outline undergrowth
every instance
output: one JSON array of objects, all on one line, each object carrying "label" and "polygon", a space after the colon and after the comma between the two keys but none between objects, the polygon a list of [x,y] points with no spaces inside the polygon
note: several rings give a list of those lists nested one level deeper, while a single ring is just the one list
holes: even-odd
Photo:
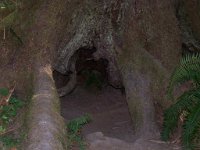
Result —
[{"label": "undergrowth", "polygon": [[68,144],[67,144],[69,149],[71,149],[73,146],[78,145],[79,149],[81,150],[85,150],[86,145],[82,137],[81,136],[81,130],[83,126],[87,124],[91,121],[91,117],[89,115],[85,115],[80,117],[79,117],[72,120],[67,124],[68,134]]},{"label": "undergrowth", "polygon": [[173,100],[174,98],[173,94],[174,90],[175,87],[186,82],[190,82],[192,83],[192,87],[186,91],[179,97],[177,99],[175,103],[165,111],[164,115],[164,119],[163,130],[161,135],[163,140],[167,141],[170,137],[170,135],[174,130],[177,126],[178,122],[180,121],[180,117],[182,117],[183,123],[182,137],[182,141],[184,149],[189,150],[191,150],[198,149],[197,145],[200,141],[200,107],[200,54],[195,54],[191,55],[187,55],[184,57],[182,59],[179,66],[177,67],[171,77],[168,90],[168,98]]},{"label": "undergrowth", "polygon": [[[11,91],[7,90],[9,89],[3,88],[1,89],[0,90],[0,110],[0,142],[2,142],[4,146],[8,148],[13,147],[19,144],[20,143],[20,139],[15,138],[12,136],[10,134],[11,131],[16,130],[13,128],[9,126],[13,126],[14,120],[15,122],[15,118],[17,115],[18,110],[24,106],[24,102],[21,100],[17,98],[12,96],[12,94],[13,93],[9,93]],[[9,102],[2,102],[8,97],[9,98],[8,101]],[[11,95],[10,97],[7,96],[9,96],[9,94]]]}]

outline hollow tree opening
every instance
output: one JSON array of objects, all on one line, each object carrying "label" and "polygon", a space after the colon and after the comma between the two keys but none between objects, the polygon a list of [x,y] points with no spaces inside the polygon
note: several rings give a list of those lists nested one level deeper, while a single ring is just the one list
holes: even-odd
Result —
[{"label": "hollow tree opening", "polygon": [[55,70],[53,72],[53,77],[55,81],[55,85],[57,89],[58,89],[64,86],[68,83],[69,79],[69,75],[65,74],[62,74]]},{"label": "hollow tree opening", "polygon": [[[86,136],[89,134],[96,132],[102,132],[106,136],[120,139],[126,141],[130,142],[134,141],[134,134],[132,122],[126,100],[124,90],[122,89],[117,89],[110,86],[108,79],[108,73],[107,68],[109,64],[108,60],[101,58],[97,60],[92,56],[96,51],[95,47],[90,49],[81,48],[75,53],[73,57],[77,57],[75,64],[76,80],[76,86],[70,93],[65,96],[61,97],[61,109],[62,115],[65,119],[67,121],[86,114],[90,114],[92,118],[92,122],[87,125],[83,128],[83,135]],[[70,77],[73,73],[69,71],[68,75],[64,75],[57,73],[59,72],[54,71],[54,77],[57,87],[60,88],[68,83],[65,82],[70,82]]]},{"label": "hollow tree opening", "polygon": [[90,88],[94,88],[101,89],[107,82],[107,70],[108,62],[107,60],[102,58],[98,60],[95,60],[93,57],[93,53],[97,50],[94,48],[90,49],[82,49],[78,50],[77,54],[78,56],[75,67],[76,67],[77,79],[77,84]]}]

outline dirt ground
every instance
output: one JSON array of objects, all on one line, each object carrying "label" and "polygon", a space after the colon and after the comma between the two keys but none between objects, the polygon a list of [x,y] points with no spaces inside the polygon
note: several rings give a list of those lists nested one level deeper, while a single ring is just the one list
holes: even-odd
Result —
[{"label": "dirt ground", "polygon": [[90,114],[92,118],[92,122],[88,124],[83,128],[82,132],[84,136],[96,132],[102,132],[106,136],[123,140],[129,142],[134,142],[134,133],[131,119],[126,101],[125,96],[120,90],[115,89],[110,86],[106,86],[101,90],[88,89],[83,86],[78,86],[70,95],[66,96],[61,99],[61,108],[62,116],[65,118],[66,122],[71,119],[81,116],[85,114]]},{"label": "dirt ground", "polygon": [[[65,97],[61,98],[61,114],[65,119],[66,123],[70,120],[81,116],[85,114],[90,114],[92,117],[92,122],[91,122],[83,127],[82,132],[84,138],[88,144],[88,150],[140,150],[169,150],[180,149],[180,147],[175,144],[166,143],[162,141],[158,140],[148,139],[150,140],[140,139],[135,139],[132,121],[129,112],[124,93],[119,90],[115,89],[110,86],[106,86],[101,90],[97,90],[93,88],[88,89],[83,86],[78,86],[72,93]],[[74,147],[73,150],[78,150],[78,147]]]}]

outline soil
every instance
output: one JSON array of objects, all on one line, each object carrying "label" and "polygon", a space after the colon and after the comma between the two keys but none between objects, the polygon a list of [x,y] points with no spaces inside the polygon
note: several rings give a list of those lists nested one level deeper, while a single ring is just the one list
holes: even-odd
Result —
[{"label": "soil", "polygon": [[[159,140],[149,139],[145,139],[141,138],[137,139],[134,136],[133,124],[130,116],[124,93],[120,90],[114,88],[110,86],[106,86],[99,90],[95,87],[89,88],[84,87],[83,85],[79,85],[72,93],[62,98],[61,99],[61,114],[65,119],[66,123],[70,120],[84,115],[86,114],[90,114],[92,118],[91,122],[83,127],[82,131],[82,135],[88,144],[87,150],[107,150],[105,149],[114,150],[169,150],[180,149],[180,147],[176,144],[165,143],[165,142]],[[73,150],[79,150],[78,146],[74,145]]]},{"label": "soil", "polygon": [[85,137],[89,134],[97,132],[102,132],[106,136],[119,139],[128,142],[134,142],[134,134],[133,127],[131,119],[126,101],[125,96],[121,91],[122,90],[115,89],[110,86],[106,86],[100,90],[93,88],[86,88],[82,85],[77,87],[70,95],[66,96],[61,99],[61,108],[62,116],[65,118],[66,122],[77,117],[79,117],[85,114],[90,114],[93,120],[83,128],[82,131],[83,136]]}]

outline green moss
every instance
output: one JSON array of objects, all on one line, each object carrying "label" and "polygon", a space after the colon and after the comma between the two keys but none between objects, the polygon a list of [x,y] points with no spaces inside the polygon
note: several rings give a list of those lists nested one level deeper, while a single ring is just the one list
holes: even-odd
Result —
[{"label": "green moss", "polygon": [[146,51],[143,49],[141,49],[137,51],[132,52],[130,48],[129,48],[125,54],[119,57],[119,62],[122,73],[124,72],[125,73],[127,69],[130,73],[132,70],[133,74],[135,73],[147,76],[150,80],[150,86],[152,94],[150,95],[153,95],[158,96],[156,99],[162,106],[166,106],[166,99],[165,101],[164,97],[159,97],[158,95],[161,93],[158,91],[162,91],[166,89],[166,84],[165,82],[169,79],[170,71],[167,71],[162,65],[162,64]]},{"label": "green moss", "polygon": [[[143,119],[143,115],[144,114],[140,113],[142,109],[141,106],[142,108],[140,101],[138,97],[137,98],[133,92],[133,95],[130,96],[132,96],[131,99],[128,100],[127,103],[128,101],[129,111],[130,113],[133,121],[135,122],[134,127],[135,132],[140,126],[141,128],[141,126]],[[133,99],[138,99],[134,101]]]}]

